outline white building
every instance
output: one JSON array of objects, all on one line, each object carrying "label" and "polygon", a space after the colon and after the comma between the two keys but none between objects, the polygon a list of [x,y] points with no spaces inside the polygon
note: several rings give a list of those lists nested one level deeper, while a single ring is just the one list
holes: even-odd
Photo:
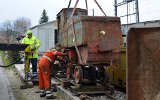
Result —
[{"label": "white building", "polygon": [[41,45],[39,49],[39,52],[44,52],[49,49],[55,46],[56,41],[57,41],[55,37],[58,35],[56,35],[57,33],[57,21],[53,21],[49,22],[37,25],[31,28],[32,32],[33,30],[33,35],[39,39],[41,43]]}]

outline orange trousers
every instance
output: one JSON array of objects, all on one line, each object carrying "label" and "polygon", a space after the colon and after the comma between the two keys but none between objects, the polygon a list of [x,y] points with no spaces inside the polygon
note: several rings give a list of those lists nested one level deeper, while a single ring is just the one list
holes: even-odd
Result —
[{"label": "orange trousers", "polygon": [[39,89],[44,90],[50,90],[51,88],[51,62],[47,59],[42,57],[39,62],[38,64],[39,72]]}]

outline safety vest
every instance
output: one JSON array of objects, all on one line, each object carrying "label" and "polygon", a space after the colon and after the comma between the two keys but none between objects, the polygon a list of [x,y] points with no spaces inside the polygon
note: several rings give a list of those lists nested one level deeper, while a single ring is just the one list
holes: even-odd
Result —
[{"label": "safety vest", "polygon": [[38,58],[38,49],[40,46],[40,41],[34,36],[33,36],[29,39],[27,36],[23,38],[22,43],[23,44],[35,45],[36,47],[36,51],[35,49],[33,55],[29,55],[29,58]]}]

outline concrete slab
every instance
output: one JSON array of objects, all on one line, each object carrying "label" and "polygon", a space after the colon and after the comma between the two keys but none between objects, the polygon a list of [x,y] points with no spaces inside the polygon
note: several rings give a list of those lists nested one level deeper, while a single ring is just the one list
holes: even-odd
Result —
[{"label": "concrete slab", "polygon": [[[15,64],[15,67],[19,77],[23,83],[25,80],[25,75],[24,68],[24,64]],[[32,79],[32,81],[37,82],[38,82],[38,79],[36,78],[34,79]],[[30,73],[32,71],[31,67],[30,69]],[[31,81],[31,80],[30,78],[29,81]]]},{"label": "concrete slab", "polygon": [[64,100],[80,100],[80,98],[76,96],[73,95],[69,90],[64,88],[61,86],[57,86],[57,93],[61,95],[58,96],[63,96],[61,97],[66,99]]},{"label": "concrete slab", "polygon": [[25,75],[24,70],[24,64],[15,64],[16,72],[17,70],[18,75],[22,82],[24,82]]}]

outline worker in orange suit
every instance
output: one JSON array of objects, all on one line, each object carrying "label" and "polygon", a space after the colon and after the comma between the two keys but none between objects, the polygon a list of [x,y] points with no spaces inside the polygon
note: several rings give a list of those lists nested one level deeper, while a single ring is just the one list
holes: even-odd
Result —
[{"label": "worker in orange suit", "polygon": [[55,60],[64,61],[66,60],[61,59],[59,59],[63,57],[61,56],[65,56],[67,55],[66,53],[62,53],[61,51],[62,47],[60,44],[56,44],[55,47],[55,49],[49,50],[48,50],[45,52],[40,60],[38,65],[39,69],[39,85],[40,93],[40,97],[45,97],[46,95],[46,99],[54,99],[55,97],[51,92],[51,67],[53,63],[54,65]]}]

